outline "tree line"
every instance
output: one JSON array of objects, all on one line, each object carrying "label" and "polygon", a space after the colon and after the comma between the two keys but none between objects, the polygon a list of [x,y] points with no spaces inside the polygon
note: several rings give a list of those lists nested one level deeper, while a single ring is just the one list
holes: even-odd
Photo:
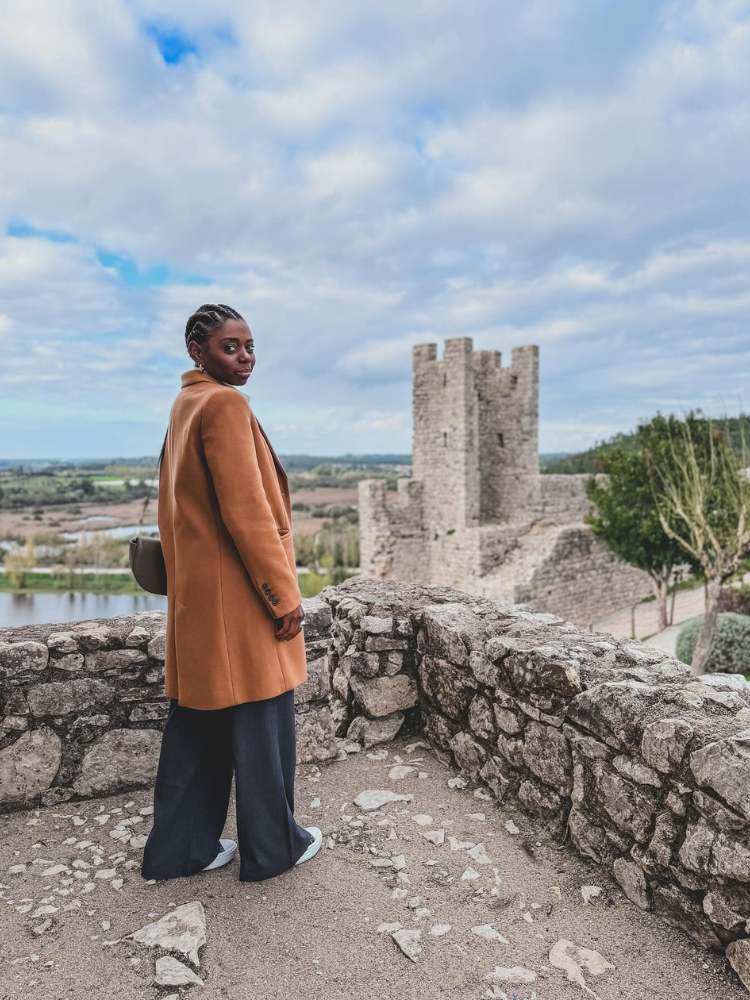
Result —
[{"label": "tree line", "polygon": [[694,672],[703,673],[718,617],[722,584],[738,573],[750,555],[750,454],[748,450],[747,420],[713,419],[693,410],[684,417],[658,414],[650,421],[639,425],[634,435],[621,436],[597,454],[593,475],[586,481],[586,490],[593,507],[588,519],[594,533],[619,557],[652,577],[662,629],[668,625],[668,595],[677,575],[687,569],[705,583],[706,609],[691,663]]}]

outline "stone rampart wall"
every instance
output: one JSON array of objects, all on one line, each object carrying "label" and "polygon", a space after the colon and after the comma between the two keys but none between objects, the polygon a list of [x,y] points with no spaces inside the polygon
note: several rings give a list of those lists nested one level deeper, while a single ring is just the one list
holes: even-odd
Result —
[{"label": "stone rampart wall", "polygon": [[[165,718],[170,708],[163,691],[166,613],[150,612],[137,615],[0,630],[0,812],[103,795],[153,784]],[[309,680],[295,690],[299,760],[324,760],[336,755],[329,699],[328,649],[331,617],[330,607],[318,598],[305,602],[305,630]]]},{"label": "stone rampart wall", "polygon": [[[688,667],[650,647],[584,631],[556,616],[530,613],[447,588],[414,586],[354,577],[305,604],[309,678],[297,698],[299,759],[324,760],[343,754],[341,741],[371,746],[401,734],[421,732],[468,777],[487,786],[499,802],[513,800],[557,836],[612,874],[635,905],[656,911],[711,950],[750,948],[750,697],[727,683],[716,686],[694,677]],[[0,633],[0,668],[3,704],[0,782],[5,808],[124,790],[152,780],[165,706],[161,694],[163,616],[147,615]]]},{"label": "stone rampart wall", "polygon": [[591,509],[591,503],[586,496],[585,485],[590,476],[586,475],[569,475],[545,474],[540,477],[540,513],[544,516],[553,517],[557,519],[576,519],[580,521]]}]

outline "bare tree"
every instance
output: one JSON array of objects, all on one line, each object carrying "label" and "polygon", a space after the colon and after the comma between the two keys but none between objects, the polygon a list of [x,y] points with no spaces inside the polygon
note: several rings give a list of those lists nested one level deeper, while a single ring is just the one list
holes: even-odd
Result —
[{"label": "bare tree", "polygon": [[703,623],[694,651],[691,666],[695,673],[704,673],[718,614],[721,584],[735,573],[750,549],[750,480],[747,474],[747,447],[743,436],[738,452],[733,446],[725,425],[691,414],[685,420],[673,422],[670,437],[671,460],[664,464],[652,462],[651,471],[658,488],[655,493],[660,522],[665,533],[679,544],[688,556],[700,566],[706,585],[706,605]]}]

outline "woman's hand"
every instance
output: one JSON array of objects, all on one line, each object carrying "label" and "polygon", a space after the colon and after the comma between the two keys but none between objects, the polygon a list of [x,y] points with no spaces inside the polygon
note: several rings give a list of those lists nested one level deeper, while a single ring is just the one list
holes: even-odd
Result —
[{"label": "woman's hand", "polygon": [[301,603],[297,608],[289,612],[281,618],[275,619],[276,638],[282,641],[292,639],[300,632],[302,623],[304,619],[304,614]]}]

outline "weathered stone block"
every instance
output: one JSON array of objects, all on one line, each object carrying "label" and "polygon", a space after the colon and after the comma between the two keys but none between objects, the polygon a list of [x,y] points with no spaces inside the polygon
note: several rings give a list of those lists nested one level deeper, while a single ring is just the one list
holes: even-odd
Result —
[{"label": "weathered stone block", "polygon": [[671,812],[665,811],[657,814],[653,835],[644,856],[643,862],[648,871],[661,868],[667,869],[673,860],[673,848],[677,840],[678,830],[676,822]]},{"label": "weathered stone block", "polygon": [[437,712],[428,708],[422,708],[422,715],[424,732],[428,739],[437,746],[445,750],[450,749],[450,741],[455,733],[456,729],[442,716]]},{"label": "weathered stone block", "polygon": [[341,658],[340,663],[345,671],[356,674],[361,677],[373,677],[377,676],[380,670],[380,659],[378,654],[373,652],[356,651]]},{"label": "weathered stone block", "polygon": [[744,928],[745,923],[750,919],[750,887],[744,891],[727,887],[718,886],[707,892],[701,903],[704,911],[712,923],[730,932],[737,932]]},{"label": "weathered stone block", "polygon": [[480,650],[472,650],[469,655],[469,668],[476,680],[483,684],[492,688],[496,687],[499,681],[499,668],[493,661]]},{"label": "weathered stone block", "polygon": [[510,738],[499,732],[496,741],[496,746],[500,754],[506,761],[515,767],[520,769],[524,767],[523,748],[523,740]]},{"label": "weathered stone block", "polygon": [[361,678],[353,675],[350,680],[350,686],[356,703],[361,710],[371,718],[389,715],[394,712],[410,708],[417,704],[417,687],[412,677],[403,674],[390,677]]},{"label": "weathered stone block", "polygon": [[483,695],[477,693],[470,703],[468,712],[470,728],[475,734],[484,739],[491,740],[495,737],[496,731],[493,713],[493,707],[488,699]]},{"label": "weathered stone block", "polygon": [[484,747],[467,733],[459,731],[450,741],[449,745],[454,755],[457,766],[462,770],[474,777],[486,759],[487,753]]},{"label": "weathered stone block", "polygon": [[0,806],[32,804],[37,797],[50,786],[56,775],[60,764],[62,747],[60,739],[53,730],[44,725],[23,734],[13,743],[0,751]]},{"label": "weathered stone block", "polygon": [[79,674],[83,671],[84,665],[84,655],[81,653],[70,653],[57,657],[51,657],[49,661],[49,666],[55,671],[63,672],[68,675]]},{"label": "weathered stone block", "polygon": [[692,753],[690,759],[690,767],[698,784],[713,791],[732,808],[747,820],[750,820],[750,729],[732,738],[711,743]]},{"label": "weathered stone block", "polygon": [[371,615],[365,615],[361,622],[361,628],[367,633],[371,635],[391,635],[394,629],[394,620],[392,616],[386,617],[378,617]]},{"label": "weathered stone block", "polygon": [[544,647],[536,647],[529,653],[515,653],[505,659],[502,666],[502,673],[509,678],[519,691],[531,691],[537,693],[544,691],[552,692],[564,701],[570,700],[582,691],[582,684],[579,670],[574,664],[567,662],[553,650],[549,650]]},{"label": "weathered stone block", "polygon": [[81,622],[74,625],[71,631],[77,642],[80,649],[90,651],[108,648],[119,642],[118,635],[105,624],[94,622]]},{"label": "weathered stone block", "polygon": [[150,658],[164,662],[166,649],[166,632],[162,631],[151,638],[147,645],[147,654]]},{"label": "weathered stone block", "polygon": [[316,658],[307,660],[307,678],[305,682],[294,689],[294,699],[295,705],[306,701],[322,701],[330,695],[331,687],[329,658],[326,654]]},{"label": "weathered stone block", "polygon": [[138,649],[130,649],[120,648],[118,649],[104,649],[86,653],[85,658],[85,668],[87,672],[94,673],[110,670],[125,671],[129,669],[145,666],[148,661],[146,654]]},{"label": "weathered stone block", "polygon": [[353,719],[346,733],[348,740],[358,741],[367,749],[375,745],[388,742],[395,738],[404,723],[405,715],[401,712],[396,712],[388,716],[376,719],[369,719],[365,716],[358,716]]},{"label": "weathered stone block", "polygon": [[518,795],[520,803],[530,812],[547,819],[559,816],[564,806],[563,798],[551,789],[530,780],[525,780],[520,785]]},{"label": "weathered stone block", "polygon": [[655,909],[670,923],[686,931],[691,938],[703,946],[718,951],[722,951],[722,944],[700,905],[678,887],[674,885],[657,885],[652,886],[652,897]]},{"label": "weathered stone block", "polygon": [[473,632],[478,630],[478,623],[474,614],[463,604],[446,603],[425,608],[422,615],[422,621],[425,637],[424,653],[459,666],[468,665],[469,647],[462,636],[465,631]]},{"label": "weathered stone block", "polygon": [[161,742],[161,733],[151,729],[115,729],[106,733],[87,751],[82,760],[79,775],[72,784],[76,793],[86,796],[106,795],[134,786],[154,784]]},{"label": "weathered stone block", "polygon": [[388,651],[380,654],[381,660],[381,670],[385,676],[392,676],[403,671],[405,658],[404,654],[399,651]]},{"label": "weathered stone block", "polygon": [[337,756],[337,750],[335,742],[334,721],[330,708],[326,705],[311,705],[308,711],[296,715],[296,733],[297,761],[301,763],[329,760]]},{"label": "weathered stone block", "polygon": [[750,831],[748,821],[743,817],[729,809],[721,802],[701,790],[696,790],[693,794],[692,801],[696,810],[720,830],[727,832],[745,833],[745,836],[750,837]]},{"label": "weathered stone block", "polygon": [[617,858],[613,864],[613,876],[621,886],[626,896],[640,908],[646,910],[650,909],[650,897],[648,883],[644,873],[640,866],[623,858]]},{"label": "weathered stone block", "polygon": [[110,725],[110,715],[101,713],[91,716],[82,716],[74,720],[68,732],[68,738],[72,741],[83,743],[87,743],[97,738]]},{"label": "weathered stone block", "polygon": [[124,644],[127,647],[141,647],[147,644],[152,637],[152,631],[140,625],[133,628],[125,637]]},{"label": "weathered stone block", "polygon": [[405,651],[408,647],[408,640],[404,638],[399,638],[380,635],[367,635],[365,641],[365,650],[370,651]]},{"label": "weathered stone block", "polygon": [[612,750],[607,745],[592,737],[581,733],[571,725],[563,724],[562,731],[572,748],[586,758],[592,760],[609,760],[612,756]]},{"label": "weathered stone block", "polygon": [[[569,704],[566,715],[568,720],[588,730],[609,746],[624,752],[640,741],[643,728],[653,707],[660,698],[659,689],[635,680],[623,680],[602,683],[579,694]],[[654,766],[652,762],[644,756],[648,764]]]},{"label": "weathered stone block", "polygon": [[600,864],[604,863],[608,850],[608,844],[605,830],[600,826],[596,824],[581,810],[573,808],[568,816],[568,824],[572,841],[579,852]]},{"label": "weathered stone block", "polygon": [[655,807],[653,801],[637,787],[619,775],[606,769],[600,762],[594,766],[594,779],[597,795],[602,806],[618,829],[630,834],[637,842],[645,842],[650,836]]},{"label": "weathered stone block", "polygon": [[505,733],[512,736],[520,734],[523,731],[526,720],[523,714],[497,704],[493,704],[493,712],[497,727]]},{"label": "weathered stone block", "polygon": [[653,769],[626,755],[616,755],[612,761],[613,766],[619,773],[628,778],[635,783],[650,786],[656,788],[661,788],[661,781],[657,772]]},{"label": "weathered stone block", "polygon": [[726,949],[726,957],[741,981],[748,991],[750,991],[750,939],[744,938],[739,940],[731,942]]},{"label": "weathered stone block", "polygon": [[488,658],[496,663],[503,660],[509,656],[516,653],[531,653],[534,644],[532,638],[526,639],[508,635],[497,635],[489,638],[485,644],[485,652]]},{"label": "weathered stone block", "polygon": [[145,702],[137,704],[130,712],[129,719],[132,722],[155,721],[166,718],[169,711],[169,704],[167,700],[156,702]]},{"label": "weathered stone block", "polygon": [[420,682],[425,693],[445,714],[454,719],[463,719],[478,684],[468,671],[459,669],[447,661],[438,657],[425,655],[420,662],[419,669]]},{"label": "weathered stone block", "polygon": [[107,682],[91,678],[81,678],[67,681],[60,681],[34,685],[27,690],[27,698],[30,710],[35,717],[52,716],[63,716],[75,712],[83,712],[105,706],[111,702],[114,697],[114,687]]},{"label": "weathered stone block", "polygon": [[303,629],[306,643],[321,638],[327,641],[332,630],[333,620],[331,605],[319,595],[309,598],[303,598],[302,605],[304,614]]},{"label": "weathered stone block", "polygon": [[478,775],[489,787],[494,793],[497,799],[502,802],[508,794],[512,786],[511,780],[505,773],[503,767],[503,762],[500,758],[490,755],[479,770]]},{"label": "weathered stone block", "polygon": [[545,783],[566,794],[570,793],[572,786],[572,763],[569,745],[561,730],[533,721],[527,725],[524,734],[522,757],[528,769]]},{"label": "weathered stone block", "polygon": [[71,631],[66,632],[55,632],[48,634],[46,642],[47,646],[50,652],[66,654],[79,652],[78,642]]},{"label": "weathered stone block", "polygon": [[49,659],[49,651],[46,644],[30,640],[11,643],[0,642],[0,681],[4,681],[14,684],[24,683],[35,679],[47,668]]},{"label": "weathered stone block", "polygon": [[648,765],[663,773],[668,773],[678,770],[682,763],[686,749],[694,734],[692,726],[683,720],[666,718],[652,723],[645,727],[641,742],[641,754]]}]

